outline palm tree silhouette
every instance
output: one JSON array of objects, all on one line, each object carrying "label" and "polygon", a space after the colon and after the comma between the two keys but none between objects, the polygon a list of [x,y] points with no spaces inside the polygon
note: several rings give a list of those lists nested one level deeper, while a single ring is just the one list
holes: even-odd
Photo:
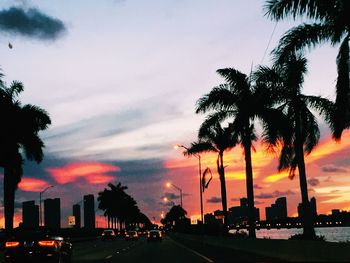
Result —
[{"label": "palm tree silhouette", "polygon": [[213,124],[204,122],[201,127],[198,135],[199,141],[191,144],[191,146],[183,153],[186,155],[191,155],[200,153],[205,152],[213,152],[218,154],[217,161],[217,170],[219,175],[221,188],[221,196],[222,206],[224,217],[225,234],[227,230],[227,202],[226,187],[225,176],[224,157],[224,152],[233,148],[236,144],[232,130],[230,127],[222,128],[219,122]]},{"label": "palm tree silhouette", "polygon": [[279,120],[283,120],[282,114],[278,111],[272,108],[273,103],[271,95],[264,87],[257,88],[251,84],[250,77],[233,68],[218,69],[217,71],[226,81],[226,83],[213,88],[210,93],[203,96],[197,102],[196,113],[201,113],[212,112],[205,121],[206,125],[208,126],[219,121],[230,120],[230,128],[235,136],[231,139],[238,144],[241,144],[244,150],[246,171],[246,184],[248,204],[248,223],[249,237],[256,238],[255,227],[255,217],[254,198],[253,181],[252,158],[251,152],[253,148],[252,142],[257,139],[257,137],[254,126],[254,121],[259,118],[263,123],[264,134],[269,135],[265,138],[272,144],[276,143],[278,138],[278,130],[276,126]]},{"label": "palm tree silhouette", "polygon": [[43,130],[47,129],[51,122],[50,118],[47,112],[43,109],[34,105],[28,104],[22,106],[18,98],[19,94],[23,91],[23,84],[14,80],[8,88],[4,82],[0,81],[0,122],[2,126],[0,130],[0,166],[4,168],[4,201],[5,227],[6,231],[11,231],[13,227],[14,206],[15,192],[23,174],[23,164],[25,159],[39,163],[42,161],[44,144],[38,133]]},{"label": "palm tree silhouette", "polygon": [[288,120],[288,126],[284,126],[284,136],[281,143],[282,147],[280,154],[279,165],[278,170],[289,169],[289,175],[291,179],[295,176],[296,169],[298,169],[303,210],[303,230],[305,238],[315,239],[315,234],[309,200],[304,156],[310,154],[319,141],[320,133],[316,118],[310,109],[312,109],[319,113],[329,123],[331,123],[332,114],[334,110],[334,104],[327,99],[316,96],[303,95],[301,91],[307,69],[307,60],[300,54],[290,54],[287,59],[281,64],[277,64],[270,68],[261,66],[254,74],[257,85],[269,87],[273,94],[278,95],[276,107],[285,114]]},{"label": "palm tree silhouette", "polygon": [[329,42],[333,45],[340,43],[340,46],[336,61],[337,65],[338,76],[336,86],[336,110],[334,118],[335,124],[333,133],[334,139],[340,139],[343,129],[349,128],[350,122],[350,107],[349,103],[350,89],[349,69],[350,61],[349,47],[350,33],[350,21],[349,17],[350,11],[350,2],[347,0],[307,0],[303,1],[297,0],[267,0],[265,7],[268,16],[277,21],[279,21],[289,16],[296,17],[305,16],[309,19],[314,19],[315,23],[304,23],[289,30],[281,39],[278,46],[274,51],[277,60],[288,59],[288,55],[297,51],[316,46],[325,42]]},{"label": "palm tree silhouette", "polygon": [[118,222],[119,220],[119,229],[123,229],[129,227],[129,225],[134,225],[138,222],[140,218],[145,218],[141,214],[136,202],[132,197],[124,191],[129,188],[127,186],[123,186],[119,183],[115,185],[109,182],[108,187],[111,189],[105,189],[98,193],[98,197],[97,199],[99,203],[98,208],[104,210],[104,214],[108,219],[108,227],[117,228]]}]

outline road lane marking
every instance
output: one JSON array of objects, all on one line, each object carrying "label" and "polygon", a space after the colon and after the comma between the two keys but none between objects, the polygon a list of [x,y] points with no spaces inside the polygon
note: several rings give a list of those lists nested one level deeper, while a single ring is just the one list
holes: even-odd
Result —
[{"label": "road lane marking", "polygon": [[177,245],[193,253],[202,258],[208,262],[214,263],[212,262],[215,262],[211,259],[203,255],[198,252],[187,247],[179,243],[168,236],[167,238],[173,242]]},{"label": "road lane marking", "polygon": [[109,259],[112,258],[112,255],[110,255],[105,258],[105,259]]}]

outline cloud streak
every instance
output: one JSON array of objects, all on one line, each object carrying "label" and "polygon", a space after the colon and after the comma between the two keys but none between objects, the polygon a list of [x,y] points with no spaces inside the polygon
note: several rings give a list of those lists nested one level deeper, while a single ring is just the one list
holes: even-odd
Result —
[{"label": "cloud streak", "polygon": [[276,198],[288,195],[292,195],[296,194],[294,192],[290,190],[284,191],[277,191],[279,190],[275,191],[271,193],[261,193],[256,195],[255,198],[258,199],[265,199]]},{"label": "cloud streak", "polygon": [[31,8],[27,10],[19,7],[10,7],[9,9],[5,9],[0,11],[0,30],[12,34],[42,40],[54,40],[60,37],[67,30],[64,24],[61,20],[52,17],[43,13],[39,10],[35,8]]}]

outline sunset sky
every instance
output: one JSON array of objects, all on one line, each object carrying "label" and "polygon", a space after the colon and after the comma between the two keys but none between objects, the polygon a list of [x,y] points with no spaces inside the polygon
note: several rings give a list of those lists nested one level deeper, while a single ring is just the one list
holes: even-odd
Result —
[{"label": "sunset sky", "polygon": [[[224,81],[215,72],[218,68],[233,67],[249,75],[252,66],[270,63],[270,53],[283,33],[301,21],[287,21],[276,24],[263,15],[264,0],[106,0],[102,1],[88,0],[65,1],[59,0],[33,0],[23,1],[3,0],[0,4],[0,67],[8,84],[14,79],[23,82],[25,89],[21,96],[21,102],[35,104],[49,111],[53,125],[40,135],[46,144],[44,161],[40,164],[26,162],[22,181],[16,194],[16,225],[21,219],[21,201],[39,200],[39,192],[49,185],[55,185],[44,194],[44,198],[61,197],[63,227],[67,225],[67,217],[72,214],[72,205],[80,202],[85,194],[97,194],[110,182],[120,182],[128,187],[127,192],[135,198],[141,210],[153,220],[159,221],[161,212],[166,212],[170,207],[161,200],[165,195],[179,205],[178,191],[164,187],[170,181],[184,190],[183,204],[189,216],[199,214],[198,159],[184,157],[180,149],[176,150],[172,146],[178,143],[188,145],[195,140],[199,126],[205,116],[194,114],[196,100]],[[332,208],[350,210],[350,132],[345,132],[341,142],[334,142],[326,125],[320,121],[321,139],[315,151],[306,158],[310,197],[316,196],[318,213],[329,213]],[[266,153],[262,144],[257,140],[253,157],[255,203],[260,209],[261,218],[265,219],[265,207],[271,205],[279,196],[287,196],[288,216],[296,216],[300,195],[298,177],[290,180],[285,173],[277,174],[277,156]],[[335,92],[337,46],[325,45],[308,53],[309,70],[304,87],[304,94],[321,95],[333,100]],[[246,196],[243,151],[239,146],[225,155],[229,207],[239,205],[239,198]],[[205,213],[221,208],[219,182],[215,167],[216,155],[202,155],[202,168],[211,167],[214,178],[203,196]],[[45,21],[43,31],[30,31],[30,26],[18,23],[19,30],[13,30],[10,11],[18,11]],[[4,216],[1,207],[0,217]]]}]

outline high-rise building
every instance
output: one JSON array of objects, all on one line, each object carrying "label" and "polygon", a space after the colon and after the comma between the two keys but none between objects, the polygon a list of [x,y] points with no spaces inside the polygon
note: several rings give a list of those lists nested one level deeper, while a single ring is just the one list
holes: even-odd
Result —
[{"label": "high-rise building", "polygon": [[[229,208],[228,215],[228,220],[229,224],[234,224],[238,223],[240,224],[248,221],[248,203],[247,198],[241,198],[240,201],[240,206],[237,206]],[[258,221],[260,220],[260,213],[259,208],[254,207],[255,215],[255,220]]]},{"label": "high-rise building", "polygon": [[91,229],[95,228],[95,216],[94,199],[94,195],[90,194],[91,195],[85,195],[84,198],[84,228]]},{"label": "high-rise building", "polygon": [[54,199],[48,199],[44,200],[44,221],[45,227],[47,227],[53,229],[60,229],[61,224],[60,219],[61,221],[60,201],[60,198],[56,198]]},{"label": "high-rise building", "polygon": [[37,205],[35,205],[35,201],[27,201],[22,203],[22,219],[23,227],[26,228],[38,228],[39,226],[39,206]]},{"label": "high-rise building", "polygon": [[317,218],[317,208],[316,201],[315,197],[312,197],[310,200],[310,205],[312,214],[314,218]]},{"label": "high-rise building", "polygon": [[[310,205],[311,215],[312,213],[314,220],[317,216],[317,208],[316,201],[315,197],[312,197],[310,200]],[[299,203],[297,208],[298,212],[298,217],[301,218],[302,218],[302,217],[304,213],[302,203]]]},{"label": "high-rise building", "polygon": [[81,209],[79,204],[75,204],[74,206],[73,204],[73,215],[75,218],[75,226],[73,227],[77,228],[80,228],[81,226]]},{"label": "high-rise building", "polygon": [[281,197],[276,199],[275,203],[270,206],[265,208],[266,216],[266,220],[283,220],[287,218],[287,204],[286,197]]}]

